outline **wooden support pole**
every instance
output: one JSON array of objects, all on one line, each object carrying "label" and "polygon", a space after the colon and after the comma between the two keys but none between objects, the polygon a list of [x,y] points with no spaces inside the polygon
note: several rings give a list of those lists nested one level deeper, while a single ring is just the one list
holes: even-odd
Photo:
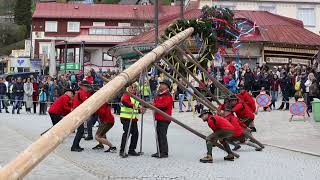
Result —
[{"label": "wooden support pole", "polygon": [[188,126],[184,124],[178,120],[169,115],[152,105],[146,102],[140,98],[128,92],[127,92],[129,95],[130,96],[137,100],[138,101],[144,106],[151,109],[165,117],[169,119],[180,126],[191,132],[201,138],[205,140],[206,138],[206,136],[195,130]]},{"label": "wooden support pole", "polygon": [[[177,80],[164,70],[159,66],[155,64],[154,65],[160,72],[164,74],[177,84],[179,86],[183,89],[187,91],[187,88],[185,87]],[[200,102],[206,106],[213,111],[218,110],[217,108],[210,103],[207,103],[207,102],[196,95],[194,93],[194,97]]]},{"label": "wooden support pole", "polygon": [[0,180],[14,180],[21,179],[26,175],[64,140],[70,134],[78,127],[102,105],[112,99],[119,90],[123,88],[140,74],[142,70],[146,68],[153,63],[166,52],[166,51],[187,38],[193,33],[194,29],[192,28],[188,28],[160,45],[141,58],[127,69],[121,73],[103,87],[65,117],[57,124],[51,128],[51,129],[32,144],[14,159],[1,169],[0,170]]}]

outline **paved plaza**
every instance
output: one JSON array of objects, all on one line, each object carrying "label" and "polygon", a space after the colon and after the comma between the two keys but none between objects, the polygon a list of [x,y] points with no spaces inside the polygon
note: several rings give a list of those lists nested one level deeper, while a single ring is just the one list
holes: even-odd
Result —
[{"label": "paved plaza", "polygon": [[[318,124],[314,123],[312,119],[308,119],[305,123],[301,117],[294,118],[292,122],[287,121],[290,116],[288,111],[259,112],[256,119],[256,125],[258,132],[254,134],[262,142],[269,145],[261,152],[256,152],[253,148],[243,145],[238,152],[241,157],[233,162],[223,161],[224,151],[213,149],[214,164],[203,164],[198,161],[206,154],[205,142],[201,139],[175,124],[170,125],[168,134],[169,144],[169,159],[155,159],[150,156],[156,151],[155,138],[151,110],[145,114],[143,137],[143,149],[144,155],[139,157],[120,158],[118,153],[105,153],[101,150],[95,150],[90,149],[96,145],[96,141],[81,141],[81,146],[86,149],[82,152],[71,152],[70,148],[75,134],[71,134],[61,145],[34,169],[25,179],[33,180],[56,179],[84,179],[141,179],[145,180],[158,179],[217,179],[238,180],[242,179],[251,180],[261,180],[282,179],[299,180],[304,179],[311,180],[320,179],[320,129]],[[40,133],[50,127],[51,123],[49,116],[40,116],[23,112],[19,115],[0,113],[0,130],[2,134],[0,142],[0,166],[3,166],[39,137]],[[206,135],[210,133],[209,128],[197,116],[190,113],[179,113],[175,111],[173,116]],[[116,117],[116,125],[108,134],[109,140],[119,147],[122,129],[119,117]]]}]

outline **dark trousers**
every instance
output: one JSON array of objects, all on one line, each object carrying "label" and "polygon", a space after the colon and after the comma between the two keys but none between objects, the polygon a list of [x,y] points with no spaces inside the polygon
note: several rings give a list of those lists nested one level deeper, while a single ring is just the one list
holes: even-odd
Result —
[{"label": "dark trousers", "polygon": [[88,137],[93,137],[92,128],[97,121],[98,121],[98,117],[97,114],[93,114],[90,118],[88,122],[87,120],[87,129]]},{"label": "dark trousers", "polygon": [[37,102],[33,102],[33,110],[36,115]]},{"label": "dark trousers", "polygon": [[80,147],[79,144],[84,133],[84,127],[82,123],[77,129],[77,132],[72,145],[72,148],[76,148]]},{"label": "dark trousers", "polygon": [[284,107],[284,105],[286,105],[285,109],[289,109],[289,95],[288,94],[284,94],[283,92],[282,97],[283,95],[282,102],[282,103],[280,107],[279,108],[279,109],[283,109]]},{"label": "dark trousers", "polygon": [[59,122],[59,121],[64,117],[56,114],[55,114],[49,113],[53,126]]},{"label": "dark trousers", "polygon": [[20,111],[23,99],[23,95],[19,96],[15,96],[15,103],[13,108],[13,112],[15,109],[19,109],[17,110]]},{"label": "dark trousers", "polygon": [[[5,103],[5,100],[4,100],[6,96],[7,95],[0,95],[0,106],[2,104],[1,108],[6,109],[4,110],[8,111],[6,110],[8,109]],[[1,110],[0,108],[0,113],[1,111]]]},{"label": "dark trousers", "polygon": [[168,121],[157,121],[157,128],[156,126],[158,140],[160,152],[160,154],[163,154],[168,155],[168,147],[167,136],[167,132],[170,122]]},{"label": "dark trousers", "polygon": [[46,102],[40,102],[40,112],[38,113],[42,114],[45,114],[46,112]]},{"label": "dark trousers", "polygon": [[[139,135],[137,121],[134,121],[133,119],[131,126],[130,132],[131,136],[130,146],[129,147],[129,151],[131,151],[135,150],[137,146],[138,138]],[[121,143],[120,152],[124,152],[126,141],[127,136],[129,129],[130,120],[128,119],[121,119],[121,122],[123,126],[123,132],[124,130],[122,137]]]}]

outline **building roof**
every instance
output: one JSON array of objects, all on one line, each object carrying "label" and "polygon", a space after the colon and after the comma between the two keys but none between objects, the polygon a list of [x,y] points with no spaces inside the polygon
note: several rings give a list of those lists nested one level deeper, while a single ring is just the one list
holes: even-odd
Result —
[{"label": "building roof", "polygon": [[[256,24],[256,33],[253,35],[242,36],[240,40],[243,42],[265,42],[277,44],[284,44],[314,46],[320,46],[320,36],[304,28],[302,21],[297,20],[274,14],[270,13],[266,11],[252,11],[241,10],[237,11],[234,11],[235,15],[235,18],[244,18]],[[140,43],[150,43],[154,42],[154,29],[133,38],[119,45],[124,45]],[[179,18],[179,13],[170,17],[167,17],[160,19],[159,34],[163,34],[166,28],[172,23]],[[200,17],[201,13],[201,9],[191,9],[185,13],[185,19],[189,19],[196,18]]]},{"label": "building roof", "polygon": [[[153,20],[154,14],[154,5],[133,5],[111,4],[78,4],[56,3],[37,3],[35,11],[32,17],[35,18],[41,18],[70,19],[101,19],[124,20]],[[159,17],[167,16],[176,14],[180,11],[178,6],[161,6],[159,12]]]}]

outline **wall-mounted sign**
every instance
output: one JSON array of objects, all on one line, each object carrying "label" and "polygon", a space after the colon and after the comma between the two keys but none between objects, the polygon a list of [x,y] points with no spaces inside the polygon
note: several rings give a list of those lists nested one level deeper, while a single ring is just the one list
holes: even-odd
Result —
[{"label": "wall-mounted sign", "polygon": [[295,64],[308,65],[306,66],[310,65],[311,61],[307,59],[302,59],[292,58],[291,60],[292,64]]},{"label": "wall-mounted sign", "polygon": [[268,63],[279,63],[284,64],[289,63],[289,58],[279,57],[267,57],[265,61]]},{"label": "wall-mounted sign", "polygon": [[63,64],[60,64],[60,70],[65,70],[65,66],[66,68],[66,70],[79,70],[80,68],[80,64],[78,63],[66,63],[66,66],[65,63],[61,63]]},{"label": "wall-mounted sign", "polygon": [[18,59],[17,62],[20,66],[24,63],[24,59]]}]

